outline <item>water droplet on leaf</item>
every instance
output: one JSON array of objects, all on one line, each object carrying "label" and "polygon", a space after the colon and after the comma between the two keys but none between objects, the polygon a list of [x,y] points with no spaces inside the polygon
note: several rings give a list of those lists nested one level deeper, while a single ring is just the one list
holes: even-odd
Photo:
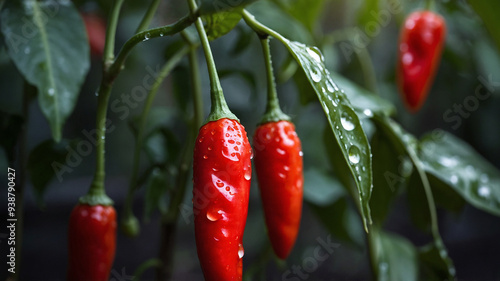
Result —
[{"label": "water droplet on leaf", "polygon": [[349,159],[351,163],[355,164],[359,163],[360,159],[360,152],[358,147],[354,145],[350,147],[349,150],[348,155],[349,153]]}]

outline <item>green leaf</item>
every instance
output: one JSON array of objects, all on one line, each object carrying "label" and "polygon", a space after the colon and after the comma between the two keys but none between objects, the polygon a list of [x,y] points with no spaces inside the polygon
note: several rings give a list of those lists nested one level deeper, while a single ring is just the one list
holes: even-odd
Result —
[{"label": "green leaf", "polygon": [[89,47],[83,21],[71,1],[61,0],[50,0],[40,1],[28,0],[26,1],[10,1],[6,2],[0,14],[1,30],[4,36],[9,55],[26,80],[37,87],[39,104],[43,113],[49,122],[54,140],[59,141],[61,137],[63,124],[74,108],[82,84],[89,68]]},{"label": "green leaf", "polygon": [[372,245],[374,253],[374,269],[377,277],[376,280],[398,281],[402,280],[409,281],[414,281],[419,280],[418,275],[418,262],[417,249],[406,239],[398,235],[389,233],[378,229],[379,228],[372,228],[371,233]]},{"label": "green leaf", "polygon": [[482,19],[488,30],[495,41],[500,51],[500,29],[498,28],[500,25],[500,20],[496,12],[500,10],[500,2],[494,0],[486,1],[468,0],[469,3],[475,11]]},{"label": "green leaf", "polygon": [[456,192],[466,201],[477,208],[495,215],[500,216],[500,172],[466,143],[450,134],[443,131],[435,131],[434,133],[424,136],[420,143],[420,156],[426,172],[432,175],[442,183]]},{"label": "green leaf", "polygon": [[433,243],[426,246],[420,249],[419,250],[420,268],[421,274],[420,276],[421,280],[437,281],[448,280],[457,280],[453,277],[455,274],[455,270],[452,262],[450,258],[448,257],[445,246],[441,240],[438,240]]},{"label": "green leaf", "polygon": [[152,214],[155,209],[159,209],[162,214],[164,214],[167,212],[166,199],[164,196],[168,188],[168,183],[167,178],[164,173],[159,168],[155,168],[150,175],[146,188],[144,212],[144,220],[147,221],[149,220]]},{"label": "green leaf", "polygon": [[282,37],[280,40],[289,50],[305,73],[322,106],[333,133],[351,173],[358,189],[360,209],[366,232],[371,221],[369,202],[372,186],[372,173],[371,150],[367,138],[357,115],[346,96],[333,81],[328,70],[325,68],[323,56],[317,48],[307,46],[297,42],[290,41]]},{"label": "green leaf", "polygon": [[[27,168],[30,180],[34,187],[35,195],[39,205],[43,207],[43,196],[49,184],[57,174],[58,171],[67,171],[65,169],[70,169],[65,162],[76,160],[70,157],[75,154],[73,149],[76,146],[77,140],[71,141],[63,140],[56,144],[53,140],[47,140],[37,145],[30,153],[28,159]],[[63,179],[59,178],[59,182]]]},{"label": "green leaf", "polygon": [[391,208],[391,204],[394,199],[400,192],[401,187],[406,183],[411,172],[412,165],[404,154],[400,154],[393,147],[390,141],[381,132],[376,132],[372,138],[371,144],[373,156],[373,162],[377,164],[373,166],[373,176],[374,186],[370,200],[370,206],[374,223],[381,225],[385,220],[388,213]]},{"label": "green leaf", "polygon": [[393,104],[384,99],[381,98],[375,94],[370,92],[346,78],[336,73],[331,73],[333,80],[337,83],[338,87],[342,89],[356,111],[365,115],[369,118],[375,114],[390,116],[395,114],[396,110]]},{"label": "green leaf", "polygon": [[240,0],[236,1],[232,0],[202,0],[199,9],[200,14],[203,15],[213,14],[220,13],[237,9],[240,9],[258,0]]},{"label": "green leaf", "polygon": [[205,23],[205,27],[208,39],[211,41],[216,39],[226,34],[232,30],[239,22],[241,20],[242,16],[240,11],[236,10],[237,11],[226,11],[218,13],[211,14],[203,17]]}]

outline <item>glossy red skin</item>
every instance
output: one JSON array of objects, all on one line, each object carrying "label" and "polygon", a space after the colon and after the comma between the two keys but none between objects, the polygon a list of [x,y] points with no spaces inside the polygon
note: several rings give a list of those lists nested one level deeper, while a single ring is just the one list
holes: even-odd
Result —
[{"label": "glossy red skin", "polygon": [[115,256],[116,238],[116,212],[113,206],[105,206],[99,205],[93,206],[82,204],[77,204],[70,215],[68,245],[69,257],[69,261],[67,277],[67,281],[108,281],[113,262]]},{"label": "glossy red skin", "polygon": [[237,121],[225,118],[215,121],[209,122],[200,129],[195,145],[193,171],[193,202],[195,225],[195,233],[198,256],[206,281],[233,281],[242,280],[242,263],[243,251],[242,240],[247,216],[251,174],[251,160],[252,150],[243,126]]},{"label": "glossy red skin", "polygon": [[417,11],[409,15],[406,19],[400,35],[398,65],[398,82],[402,98],[407,108],[411,112],[415,112],[419,110],[425,101],[436,74],[436,71],[440,61],[446,33],[446,25],[444,19],[439,15],[430,11]]},{"label": "glossy red skin", "polygon": [[253,142],[255,155],[254,162],[264,209],[266,223],[270,240],[275,253],[280,259],[286,259],[290,253],[296,240],[299,230],[302,210],[303,192],[303,160],[300,140],[295,131],[295,126],[290,122],[284,121],[266,123],[258,127],[255,133]]},{"label": "glossy red skin", "polygon": [[102,56],[104,50],[106,33],[106,24],[104,20],[99,16],[95,14],[89,13],[81,14],[84,21],[85,26],[89,42],[92,57],[93,56]]}]

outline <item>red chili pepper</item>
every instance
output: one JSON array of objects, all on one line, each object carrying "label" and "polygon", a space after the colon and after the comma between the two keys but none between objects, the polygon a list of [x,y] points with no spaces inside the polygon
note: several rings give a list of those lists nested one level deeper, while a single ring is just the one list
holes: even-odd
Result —
[{"label": "red chili pepper", "polygon": [[443,46],[445,41],[446,27],[444,19],[439,15],[430,11],[417,11],[409,15],[405,21],[400,37],[399,50],[398,69],[397,73],[400,90],[403,101],[410,112],[414,112],[418,111],[424,102],[427,96],[434,79],[440,60]]},{"label": "red chili pepper", "polygon": [[104,51],[106,32],[106,24],[104,20],[99,16],[95,14],[89,13],[82,13],[82,18],[83,18],[89,42],[91,53],[94,56],[102,56]]},{"label": "red chili pepper", "polygon": [[68,244],[69,248],[69,264],[67,278],[68,281],[108,281],[115,254],[116,238],[116,213],[114,207],[110,206],[96,205],[92,206],[85,204],[77,204],[70,215]]},{"label": "red chili pepper", "polygon": [[303,168],[301,143],[295,131],[295,126],[289,121],[267,122],[259,126],[256,131],[254,137],[255,164],[268,232],[274,251],[279,258],[283,259],[287,258],[295,242],[299,229],[302,209],[303,189]]},{"label": "red chili pepper", "polygon": [[198,256],[206,281],[234,281],[242,279],[242,258],[244,253],[242,241],[247,216],[251,174],[251,159],[252,151],[244,127],[237,121],[226,118],[209,122],[200,129],[195,145],[193,175],[194,182],[193,197],[195,224],[195,233]]}]

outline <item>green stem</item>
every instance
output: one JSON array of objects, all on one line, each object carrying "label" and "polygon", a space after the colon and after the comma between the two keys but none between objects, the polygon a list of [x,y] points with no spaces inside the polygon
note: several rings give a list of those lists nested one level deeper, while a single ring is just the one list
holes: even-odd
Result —
[{"label": "green stem", "polygon": [[272,61],[269,42],[269,37],[266,36],[266,38],[261,38],[260,42],[261,42],[264,58],[266,70],[267,82],[267,92],[268,98],[266,110],[265,114],[261,120],[261,124],[272,122],[276,122],[284,120],[290,121],[290,117],[284,113],[282,111],[279,104],[279,100],[277,95],[275,81],[273,73]]},{"label": "green stem", "polygon": [[107,83],[106,79],[106,74],[114,58],[114,49],[116,29],[121,7],[123,3],[123,0],[115,0],[113,6],[109,20],[106,36],[104,52],[104,72],[103,79],[97,92],[98,98],[96,121],[96,136],[97,140],[96,151],[96,167],[93,180],[90,188],[87,194],[80,198],[80,203],[92,205],[112,205],[113,201],[105,194],[104,184],[105,176],[105,142],[106,120],[107,110],[111,89],[111,83]]},{"label": "green stem", "polygon": [[105,144],[106,122],[107,109],[111,90],[111,85],[107,85],[101,82],[100,88],[97,93],[98,96],[96,122],[96,167],[93,180],[90,188],[87,194],[80,198],[80,203],[92,205],[112,205],[113,202],[105,193],[104,183],[105,179]]},{"label": "green stem", "polygon": [[433,11],[435,8],[435,1],[433,0],[425,0],[425,10]]},{"label": "green stem", "polygon": [[120,10],[124,1],[125,0],[115,0],[111,12],[107,26],[105,43],[104,52],[104,70],[106,71],[112,63],[114,59],[114,49],[116,33],[118,18],[119,18]]},{"label": "green stem", "polygon": [[[211,111],[207,119],[207,122],[214,121],[224,118],[233,119],[239,121],[239,120],[229,109],[225,100],[214,60],[204,26],[201,18],[197,18],[195,25],[198,32],[199,36],[205,56],[207,64],[210,82],[211,90],[210,94],[211,96]],[[195,14],[197,7],[195,0],[187,0],[192,14]]]},{"label": "green stem", "polygon": [[[164,80],[168,75],[188,52],[191,48],[186,46],[177,51],[164,65],[161,69],[152,86],[148,94],[142,113],[140,117],[134,150],[132,172],[127,194],[125,201],[124,208],[123,223],[133,223],[135,219],[132,209],[133,198],[135,191],[139,185],[137,183],[137,179],[139,170],[141,151],[143,144],[143,134],[149,112],[159,88]],[[138,228],[137,231],[133,231],[128,235],[134,236],[138,233]]]},{"label": "green stem", "polygon": [[158,7],[161,0],[152,0],[148,8],[135,33],[138,33],[145,30],[150,24]]},{"label": "green stem", "polygon": [[269,35],[277,39],[282,42],[288,42],[289,40],[280,34],[264,25],[257,21],[254,16],[247,11],[247,10],[243,9],[242,11],[242,15],[244,20],[247,24],[249,26],[261,37],[266,36],[264,35]]}]

